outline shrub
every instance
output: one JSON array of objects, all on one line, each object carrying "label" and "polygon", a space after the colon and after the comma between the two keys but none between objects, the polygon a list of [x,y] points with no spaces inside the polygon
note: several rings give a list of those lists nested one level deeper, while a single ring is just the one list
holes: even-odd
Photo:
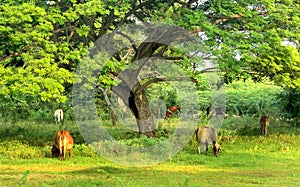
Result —
[{"label": "shrub", "polygon": [[79,155],[85,157],[93,157],[97,156],[96,152],[94,151],[90,145],[82,144],[76,144],[74,147],[73,151],[74,155]]},{"label": "shrub", "polygon": [[300,91],[295,89],[290,89],[285,92],[280,93],[279,96],[280,99],[285,111],[287,111],[285,117],[289,118],[293,118],[300,119],[300,112],[299,114],[300,108]]},{"label": "shrub", "polygon": [[226,97],[227,102],[226,109],[227,113],[241,116],[242,115],[247,115],[255,117],[258,117],[262,115],[278,116],[283,110],[281,101],[278,98],[278,94],[279,94],[285,91],[280,87],[276,86],[269,82],[260,83],[256,83],[250,80],[248,80],[244,82],[242,81],[238,81],[231,84],[227,85],[226,89],[227,99]]},{"label": "shrub", "polygon": [[236,135],[237,134],[235,130],[230,130],[226,128],[221,128],[218,134],[218,137],[219,141],[234,141],[234,139]]},{"label": "shrub", "polygon": [[42,151],[25,143],[23,143],[17,140],[12,140],[14,141],[5,141],[0,143],[0,154],[4,157],[12,159],[23,159],[40,158],[45,156]]},{"label": "shrub", "polygon": [[120,141],[121,144],[135,147],[142,147],[151,146],[161,143],[161,142],[165,140],[164,139],[163,137],[159,138],[147,138],[146,136],[142,136],[139,138],[125,139]]}]

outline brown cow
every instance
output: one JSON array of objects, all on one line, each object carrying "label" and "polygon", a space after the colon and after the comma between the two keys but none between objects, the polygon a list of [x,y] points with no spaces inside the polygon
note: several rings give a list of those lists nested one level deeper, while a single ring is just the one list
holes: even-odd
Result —
[{"label": "brown cow", "polygon": [[167,119],[173,116],[173,114],[176,115],[174,114],[178,115],[180,112],[180,107],[178,106],[172,106],[167,109],[165,119]]},{"label": "brown cow", "polygon": [[74,145],[74,141],[69,131],[65,130],[62,130],[58,131],[56,136],[55,139],[55,144],[58,149],[59,149],[59,153],[60,159],[61,160],[65,159],[66,151],[69,151],[70,158],[72,158],[72,149]]},{"label": "brown cow", "polygon": [[213,151],[215,156],[218,157],[218,153],[221,149],[220,145],[217,142],[217,138],[218,140],[217,134],[215,128],[207,126],[200,126],[202,127],[198,127],[195,132],[196,136],[196,140],[198,144],[198,151],[200,155],[201,144],[205,144],[206,150],[206,156],[208,152],[208,144],[211,143],[213,144]]},{"label": "brown cow", "polygon": [[267,131],[269,124],[269,118],[267,116],[263,116],[262,118],[261,116],[260,123],[261,129],[261,133],[264,137],[265,136],[267,135]]}]

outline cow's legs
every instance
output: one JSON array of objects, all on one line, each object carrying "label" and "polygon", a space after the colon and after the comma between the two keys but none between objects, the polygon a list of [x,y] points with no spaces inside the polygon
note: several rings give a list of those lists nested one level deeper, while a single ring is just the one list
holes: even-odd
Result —
[{"label": "cow's legs", "polygon": [[206,155],[208,155],[208,142],[205,142],[206,150]]},{"label": "cow's legs", "polygon": [[62,160],[63,152],[62,148],[61,147],[59,148],[60,152],[60,160]]},{"label": "cow's legs", "polygon": [[198,142],[198,152],[200,155],[201,151],[201,144],[202,143]]},{"label": "cow's legs", "polygon": [[71,150],[70,148],[69,153],[70,158],[72,158],[72,148]]},{"label": "cow's legs", "polygon": [[66,151],[64,147],[63,154],[63,159],[65,160],[66,155]]},{"label": "cow's legs", "polygon": [[264,136],[268,135],[267,134],[267,128],[264,128]]}]

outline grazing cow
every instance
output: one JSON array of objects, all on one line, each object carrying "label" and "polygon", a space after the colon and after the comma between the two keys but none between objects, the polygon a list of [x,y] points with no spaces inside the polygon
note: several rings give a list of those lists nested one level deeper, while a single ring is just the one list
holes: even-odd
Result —
[{"label": "grazing cow", "polygon": [[53,144],[51,151],[52,158],[55,158],[60,156],[60,150],[54,145]]},{"label": "grazing cow", "polygon": [[261,116],[260,123],[261,129],[261,133],[264,137],[265,136],[267,135],[267,131],[269,124],[269,118],[267,116],[263,116],[262,118]]},{"label": "grazing cow", "polygon": [[227,116],[228,115],[224,113],[221,108],[217,107],[210,107],[212,106],[208,107],[206,110],[208,120],[209,119],[210,119],[216,116],[224,116],[225,119]]},{"label": "grazing cow", "polygon": [[180,112],[180,107],[176,106],[172,106],[167,109],[165,119],[167,119],[173,116],[173,114],[176,115],[174,114],[178,115]]},{"label": "grazing cow", "polygon": [[59,123],[63,121],[63,110],[61,109],[57,109],[54,113],[55,123]]},{"label": "grazing cow", "polygon": [[206,156],[208,152],[208,144],[211,143],[213,144],[213,151],[215,156],[218,157],[218,153],[221,149],[219,144],[217,142],[217,134],[215,128],[207,126],[200,126],[202,127],[198,127],[195,132],[196,136],[196,140],[198,144],[198,151],[200,155],[201,144],[205,144],[206,150]]},{"label": "grazing cow", "polygon": [[55,144],[58,149],[59,149],[59,153],[60,159],[61,160],[65,159],[66,153],[66,151],[69,151],[70,158],[72,158],[72,149],[74,145],[74,141],[69,131],[65,130],[61,130],[59,131],[58,131],[56,136],[55,139]]}]

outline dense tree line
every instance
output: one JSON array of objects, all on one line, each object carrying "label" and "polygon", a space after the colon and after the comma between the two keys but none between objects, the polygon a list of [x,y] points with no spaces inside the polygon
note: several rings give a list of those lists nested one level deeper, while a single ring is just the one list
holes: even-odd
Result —
[{"label": "dense tree line", "polygon": [[[240,1],[216,0],[191,0],[187,1],[179,0],[74,0],[46,1],[37,0],[29,1],[19,0],[15,1],[3,0],[0,4],[0,94],[1,110],[16,112],[19,105],[32,108],[38,111],[42,105],[46,108],[56,107],[61,103],[70,103],[71,93],[74,73],[83,56],[88,54],[88,49],[101,37],[116,30],[117,28],[137,22],[144,25],[155,22],[165,23],[183,28],[179,34],[165,28],[158,32],[173,36],[172,41],[176,41],[186,36],[185,31],[201,35],[200,39],[208,55],[201,57],[202,60],[211,60],[212,55],[216,61],[216,67],[222,70],[226,84],[238,79],[252,78],[258,82],[266,76],[279,85],[299,93],[300,81],[299,31],[300,21],[300,3],[294,0],[284,1],[264,0],[254,1],[250,0]],[[177,64],[187,73],[200,89],[202,81],[201,74],[208,72],[197,70],[197,66],[201,65],[201,60],[195,64],[189,55],[169,45],[157,42],[149,42],[145,40],[120,51],[113,56],[105,66],[105,71],[100,72],[95,89],[98,89],[102,101],[110,89],[118,84],[118,77],[129,64],[144,58],[157,57],[168,60],[169,64]],[[149,110],[146,90],[150,85],[164,81],[160,79],[150,79],[138,83],[132,90],[132,102],[126,103],[137,119],[147,119],[149,115]],[[139,128],[142,132],[144,127],[150,124],[139,124]],[[120,35],[122,37],[132,41],[131,36]],[[189,45],[190,51],[196,46]],[[155,135],[153,131],[149,136]]]}]

